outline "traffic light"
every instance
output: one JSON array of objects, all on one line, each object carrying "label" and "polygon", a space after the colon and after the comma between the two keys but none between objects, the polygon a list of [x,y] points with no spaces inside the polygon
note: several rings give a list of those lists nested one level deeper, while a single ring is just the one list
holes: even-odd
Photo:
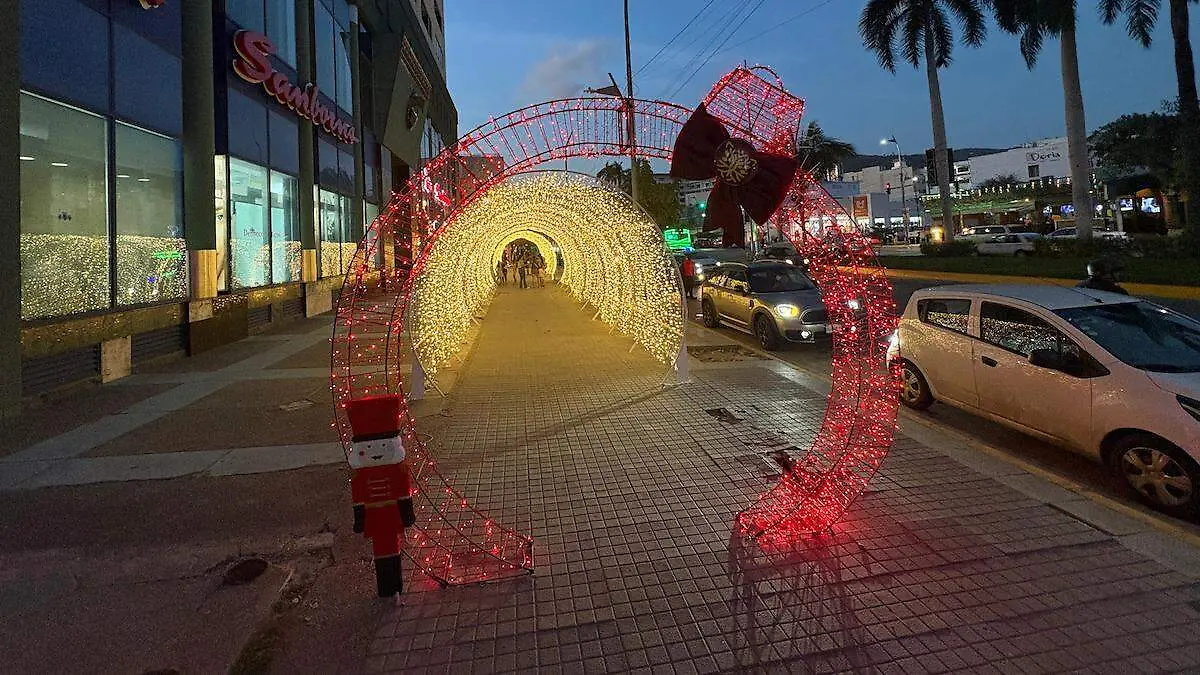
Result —
[{"label": "traffic light", "polygon": [[886,194],[890,196],[892,191],[892,186],[890,182],[886,182],[888,183],[885,183],[885,188]]}]

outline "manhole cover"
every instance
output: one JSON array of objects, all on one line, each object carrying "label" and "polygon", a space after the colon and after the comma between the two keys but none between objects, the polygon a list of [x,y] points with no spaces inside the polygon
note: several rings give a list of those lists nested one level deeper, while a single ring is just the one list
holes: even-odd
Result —
[{"label": "manhole cover", "polygon": [[688,352],[691,357],[703,362],[724,362],[762,359],[763,357],[757,353],[737,345],[721,345],[717,346],[688,346]]},{"label": "manhole cover", "polygon": [[226,571],[223,580],[223,584],[233,586],[246,584],[253,581],[266,571],[268,564],[266,561],[260,558],[250,558],[239,561],[232,566]]}]

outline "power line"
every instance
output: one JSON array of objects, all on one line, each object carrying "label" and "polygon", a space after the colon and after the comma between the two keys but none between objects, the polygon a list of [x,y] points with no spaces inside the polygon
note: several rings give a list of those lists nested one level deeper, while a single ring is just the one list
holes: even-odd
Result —
[{"label": "power line", "polygon": [[[742,0],[741,4],[734,4],[732,10],[728,11],[723,14],[718,10],[712,16],[715,20],[699,32],[693,35],[686,45],[680,48],[680,51],[685,53],[691,50],[692,46],[699,44],[709,44],[720,34],[720,30],[723,25],[728,25],[748,4],[749,0]],[[698,49],[678,71],[677,77],[688,71],[705,50],[705,46],[700,46]]]},{"label": "power line", "polygon": [[685,80],[676,87],[668,97],[671,98],[681,91],[699,72],[713,57],[723,49],[725,45],[757,10],[765,3],[765,0],[759,0],[752,8],[726,36],[692,72]]},{"label": "power line", "polygon": [[827,5],[831,4],[834,0],[823,0],[823,1],[798,14],[779,23],[745,40],[739,42],[729,47],[729,49],[735,49],[756,40],[762,36],[779,28],[787,24],[797,20]]},{"label": "power line", "polygon": [[672,44],[712,5],[715,0],[710,0],[696,12],[688,22],[643,65],[637,70],[635,74],[640,74],[648,67]]}]

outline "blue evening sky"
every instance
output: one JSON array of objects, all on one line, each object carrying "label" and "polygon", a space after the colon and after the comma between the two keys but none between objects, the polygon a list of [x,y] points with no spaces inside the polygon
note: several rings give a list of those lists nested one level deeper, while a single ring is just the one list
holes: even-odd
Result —
[{"label": "blue evening sky", "polygon": [[[743,61],[774,66],[790,90],[808,101],[807,120],[819,120],[826,132],[853,142],[861,153],[878,153],[880,138],[895,133],[906,153],[916,153],[931,145],[928,93],[924,72],[902,63],[894,75],[883,70],[863,47],[856,25],[865,0],[763,0],[759,8],[672,100],[692,107],[722,73]],[[451,0],[446,3],[446,32],[449,87],[459,112],[460,135],[494,116],[529,103],[579,94],[585,86],[606,86],[610,70],[624,87],[622,0]],[[956,47],[952,66],[941,74],[949,141],[952,147],[1005,147],[1064,133],[1058,41],[1047,42],[1036,69],[1030,72],[1019,55],[1016,39],[989,25],[988,39],[981,49]],[[1157,110],[1162,100],[1176,96],[1172,46],[1165,1],[1151,49],[1143,49],[1127,37],[1120,25],[1104,26],[1095,13],[1095,0],[1079,0],[1081,16],[1078,37],[1083,90],[1089,131],[1127,112]],[[721,21],[738,7],[759,5],[758,0],[717,0],[677,41],[635,79],[635,89],[641,98],[667,98],[738,23]],[[630,0],[634,71],[638,70],[705,4],[706,0]],[[811,13],[754,40],[755,35],[807,10]],[[1200,7],[1192,7],[1192,36],[1200,36]]]}]

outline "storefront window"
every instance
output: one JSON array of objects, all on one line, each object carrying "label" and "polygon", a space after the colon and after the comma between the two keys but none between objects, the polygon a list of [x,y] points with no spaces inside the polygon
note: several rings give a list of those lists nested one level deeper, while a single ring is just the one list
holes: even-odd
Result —
[{"label": "storefront window", "polygon": [[301,276],[301,240],[298,213],[297,182],[295,178],[278,172],[271,172],[271,189],[270,193],[271,205],[271,251],[272,283],[283,283],[299,280]]},{"label": "storefront window", "polygon": [[266,169],[237,159],[229,159],[229,188],[231,209],[230,237],[229,241],[233,284],[234,289],[262,286],[268,283],[270,268],[270,254],[268,230],[268,178]]},{"label": "storefront window", "polygon": [[324,93],[332,98],[336,95],[336,65],[334,40],[336,36],[336,26],[331,13],[323,4],[317,4],[314,9],[314,20],[317,70],[317,84]]},{"label": "storefront window", "polygon": [[367,244],[367,248],[374,247],[371,262],[372,267],[377,269],[382,267],[383,253],[383,249],[379,236],[379,232],[377,228],[372,228],[372,224],[379,215],[380,209],[378,205],[368,202],[364,202],[364,239]]},{"label": "storefront window", "polygon": [[346,28],[338,26],[334,42],[336,67],[336,102],[343,110],[352,111],[353,107],[351,68],[349,58],[351,43],[351,34]]},{"label": "storefront window", "polygon": [[182,156],[179,141],[117,123],[115,134],[116,156],[116,300],[118,304],[139,304],[182,298],[188,294],[188,267],[182,217]]},{"label": "storefront window", "polygon": [[107,152],[106,123],[103,118],[23,93],[20,105],[21,314],[23,319],[58,316],[105,308],[110,305],[108,216],[107,212]]},{"label": "storefront window", "polygon": [[20,74],[23,85],[98,110],[107,111],[109,104],[109,23],[105,17],[73,0],[23,0],[20,4]]},{"label": "storefront window", "polygon": [[318,207],[320,242],[320,277],[337,276],[341,267],[341,245],[342,241],[340,215],[340,194],[321,189],[319,193]]},{"label": "storefront window", "polygon": [[266,34],[270,37],[277,47],[277,56],[291,66],[295,67],[296,63],[296,0],[266,0]]},{"label": "storefront window", "polygon": [[351,264],[359,242],[359,237],[354,234],[355,213],[353,209],[353,197],[341,195],[341,216],[340,220],[341,234],[341,258],[340,273],[345,273]]},{"label": "storefront window", "polygon": [[241,28],[265,34],[264,13],[264,0],[226,0],[226,14],[228,18],[238,24]]}]

